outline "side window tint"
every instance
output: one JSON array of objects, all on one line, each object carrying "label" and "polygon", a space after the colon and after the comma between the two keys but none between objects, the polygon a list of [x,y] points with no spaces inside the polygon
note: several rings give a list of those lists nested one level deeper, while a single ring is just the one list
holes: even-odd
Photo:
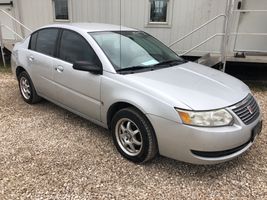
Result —
[{"label": "side window tint", "polygon": [[85,39],[80,35],[79,34],[72,31],[64,30],[62,34],[61,42],[59,50],[59,58],[63,60],[71,63],[75,63],[77,61],[85,61],[90,63],[94,63],[96,64],[100,62],[97,56],[94,51]]},{"label": "side window tint", "polygon": [[33,34],[32,35],[30,41],[29,49],[34,50],[35,50],[36,46],[36,42],[38,34],[38,32],[37,32]]},{"label": "side window tint", "polygon": [[54,56],[55,52],[55,51],[57,40],[59,30],[57,29],[45,29],[40,31],[39,30],[36,45],[36,51],[50,56]]}]

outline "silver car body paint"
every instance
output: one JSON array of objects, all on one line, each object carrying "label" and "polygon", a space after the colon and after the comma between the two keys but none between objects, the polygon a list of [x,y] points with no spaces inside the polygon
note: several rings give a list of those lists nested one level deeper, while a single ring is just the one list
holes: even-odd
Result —
[{"label": "silver car body paint", "polygon": [[[94,75],[88,72],[77,71],[73,69],[71,64],[61,60],[44,55],[28,49],[29,41],[29,37],[23,41],[15,45],[12,55],[12,70],[15,75],[17,66],[23,67],[28,72],[39,95],[97,124],[107,128],[107,113],[110,107],[116,103],[121,102],[128,103],[134,106],[144,113],[150,121],[155,131],[157,139],[160,154],[164,156],[183,161],[199,164],[210,164],[222,162],[233,158],[245,152],[251,145],[250,143],[240,151],[224,157],[212,158],[199,157],[191,153],[191,149],[203,151],[221,151],[237,147],[249,141],[252,129],[261,119],[261,114],[251,125],[246,125],[228,108],[246,97],[250,92],[249,88],[242,82],[233,77],[219,71],[191,62],[163,69],[152,71],[125,75],[117,74],[109,60],[95,41],[87,32],[118,30],[132,31],[133,29],[113,25],[101,24],[65,24],[63,25],[51,25],[42,28],[56,27],[73,30],[81,35],[87,40],[94,50],[101,61],[103,66],[103,75]],[[234,118],[234,124],[231,126],[212,128],[208,128],[188,126],[183,124],[175,108],[190,110],[213,110],[223,108],[227,108]],[[58,66],[62,67],[64,71],[57,71]]]}]

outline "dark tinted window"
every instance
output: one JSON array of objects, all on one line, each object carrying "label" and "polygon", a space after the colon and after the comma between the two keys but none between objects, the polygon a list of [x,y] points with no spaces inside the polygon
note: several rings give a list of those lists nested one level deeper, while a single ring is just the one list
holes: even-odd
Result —
[{"label": "dark tinted window", "polygon": [[96,64],[99,63],[98,57],[96,55],[94,51],[91,47],[83,37],[77,33],[70,31],[64,30],[62,34],[61,42],[59,50],[59,58],[68,62],[73,63],[77,61],[84,61]]},{"label": "dark tinted window", "polygon": [[35,34],[32,34],[30,42],[29,49],[34,50],[35,50],[36,46],[36,42],[38,33],[33,33]]},{"label": "dark tinted window", "polygon": [[67,20],[69,19],[68,10],[68,0],[54,0],[55,17],[56,20]]},{"label": "dark tinted window", "polygon": [[151,0],[151,4],[150,17],[150,21],[153,22],[166,22],[167,20],[167,11],[168,1],[166,0]]},{"label": "dark tinted window", "polygon": [[44,29],[39,31],[38,34],[36,46],[36,51],[50,56],[54,56],[55,52],[55,50],[58,34],[59,30],[54,28],[52,29]]}]

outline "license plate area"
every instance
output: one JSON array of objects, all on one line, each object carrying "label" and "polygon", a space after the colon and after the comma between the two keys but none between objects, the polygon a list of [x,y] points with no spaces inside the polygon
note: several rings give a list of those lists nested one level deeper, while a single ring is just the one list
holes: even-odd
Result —
[{"label": "license plate area", "polygon": [[252,143],[254,141],[256,136],[259,135],[262,129],[262,121],[260,121],[252,130],[251,137],[251,139],[250,139]]}]

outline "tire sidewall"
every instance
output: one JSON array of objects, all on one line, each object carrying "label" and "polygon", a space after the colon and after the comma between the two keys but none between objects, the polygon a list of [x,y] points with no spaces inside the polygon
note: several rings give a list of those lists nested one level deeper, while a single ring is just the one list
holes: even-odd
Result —
[{"label": "tire sidewall", "polygon": [[[133,112],[130,110],[123,109],[116,114],[115,115],[112,120],[111,125],[111,130],[114,143],[118,151],[127,159],[136,163],[140,163],[144,161],[147,157],[149,150],[149,141],[148,134],[152,134],[147,132],[152,131],[146,126],[145,121],[146,119],[135,114],[137,113]],[[143,145],[141,150],[139,154],[135,156],[131,156],[124,152],[121,148],[117,141],[116,136],[116,132],[115,134],[116,129],[116,125],[119,120],[123,118],[127,118],[134,122],[139,129],[141,133],[142,137]]]},{"label": "tire sidewall", "polygon": [[[33,101],[33,85],[31,80],[27,72],[24,71],[20,73],[18,77],[19,86],[19,90],[22,97],[25,102],[30,103]],[[30,85],[30,93],[31,91],[30,98],[28,99],[26,99],[23,95],[21,91],[21,81],[20,81],[22,77],[26,78],[28,81]]]}]

